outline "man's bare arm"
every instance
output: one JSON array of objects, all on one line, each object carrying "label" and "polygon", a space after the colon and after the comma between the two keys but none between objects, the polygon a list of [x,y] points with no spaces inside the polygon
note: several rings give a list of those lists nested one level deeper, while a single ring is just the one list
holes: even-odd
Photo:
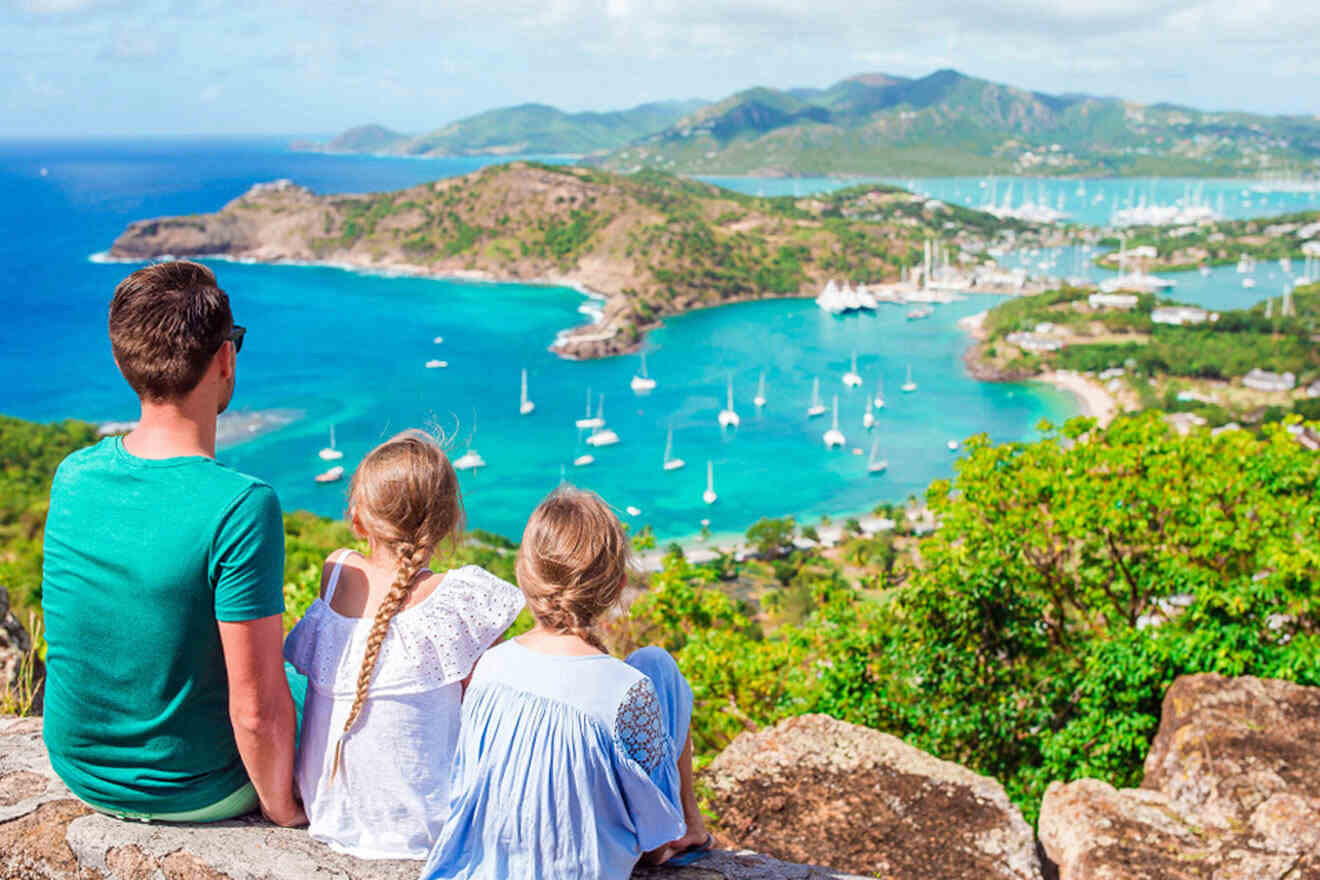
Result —
[{"label": "man's bare arm", "polygon": [[282,653],[283,629],[280,615],[274,615],[249,621],[218,623],[228,677],[230,718],[239,753],[258,795],[263,813],[274,823],[285,826],[306,825],[306,816],[294,798],[293,775],[296,714],[283,667]]}]

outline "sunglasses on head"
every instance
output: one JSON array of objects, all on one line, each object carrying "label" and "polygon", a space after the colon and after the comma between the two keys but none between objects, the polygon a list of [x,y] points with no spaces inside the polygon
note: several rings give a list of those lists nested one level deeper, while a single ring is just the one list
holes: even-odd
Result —
[{"label": "sunglasses on head", "polygon": [[246,331],[246,327],[234,324],[232,329],[226,340],[232,342],[234,346],[235,354],[241,351],[242,346]]}]

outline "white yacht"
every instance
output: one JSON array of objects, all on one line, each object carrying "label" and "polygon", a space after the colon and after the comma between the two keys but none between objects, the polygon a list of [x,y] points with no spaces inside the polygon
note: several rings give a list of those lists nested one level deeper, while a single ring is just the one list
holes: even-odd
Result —
[{"label": "white yacht", "polygon": [[[588,388],[587,393],[585,417],[575,421],[576,427],[586,429],[593,429],[603,427],[604,423],[602,418],[598,415],[592,417],[591,406],[591,401],[592,397],[590,388]],[[602,396],[601,405],[603,409],[603,394]]]},{"label": "white yacht", "polygon": [[453,461],[453,465],[456,470],[475,470],[487,465],[479,453],[469,447],[465,453],[457,459]]},{"label": "white yacht", "polygon": [[633,377],[630,382],[631,389],[635,392],[641,393],[653,390],[656,386],[656,381],[648,376],[646,362],[646,354],[643,350],[641,353],[641,372]]},{"label": "white yacht", "polygon": [[635,517],[641,515],[642,511],[635,506],[630,505],[625,508],[625,512],[630,516]]},{"label": "white yacht", "polygon": [[1250,277],[1244,277],[1241,283],[1243,288],[1250,289],[1256,287],[1256,282],[1254,278]]},{"label": "white yacht", "polygon": [[952,452],[956,452],[959,448],[959,441],[951,439],[947,441],[946,446],[948,450]]},{"label": "white yacht", "polygon": [[879,453],[880,439],[878,436],[874,439],[869,459],[867,469],[869,473],[881,473],[887,469],[887,460],[878,457]]},{"label": "white yacht", "polygon": [[604,394],[601,394],[595,419],[596,426],[586,440],[588,444],[597,447],[616,445],[619,441],[619,437],[613,430],[605,427],[605,421],[603,417],[603,402]]},{"label": "white yacht", "polygon": [[597,447],[611,446],[619,443],[620,439],[615,431],[609,428],[602,428],[594,431],[591,435],[586,438],[586,443],[592,446]]},{"label": "white yacht", "polygon": [[732,382],[732,378],[729,376],[727,387],[727,401],[726,408],[719,413],[718,420],[721,427],[738,427],[740,424],[740,418],[734,408]]},{"label": "white yacht", "polygon": [[343,458],[343,453],[335,447],[335,427],[331,424],[330,431],[330,442],[328,447],[321,449],[318,453],[319,458],[326,461],[331,461],[338,460]]},{"label": "white yacht", "polygon": [[864,383],[857,371],[857,359],[855,351],[852,355],[850,370],[842,376],[842,381],[845,386],[850,388],[859,387]]},{"label": "white yacht", "polygon": [[906,393],[916,392],[917,388],[917,385],[912,378],[910,365],[907,366],[906,379],[905,383],[901,386],[901,390]]},{"label": "white yacht", "polygon": [[934,312],[931,307],[924,305],[918,305],[907,312],[906,316],[908,320],[917,320],[929,317]]},{"label": "white yacht", "polygon": [[443,343],[443,336],[436,336],[433,340],[433,344],[439,344]]},{"label": "white yacht", "polygon": [[813,379],[813,386],[811,402],[807,410],[807,415],[812,418],[823,415],[826,409],[820,401],[819,388],[819,378]]},{"label": "white yacht", "polygon": [[593,464],[595,460],[593,455],[588,453],[577,456],[573,461],[573,465],[576,467],[581,467]]},{"label": "white yacht", "polygon": [[874,401],[868,398],[865,411],[862,422],[865,429],[869,430],[873,428],[876,422],[873,410]]},{"label": "white yacht", "polygon": [[429,369],[446,368],[448,365],[447,361],[437,359],[427,360],[425,366]]},{"label": "white yacht", "polygon": [[343,478],[345,470],[342,466],[337,465],[330,468],[324,472],[315,476],[314,481],[318,483],[330,483],[338,481]]},{"label": "white yacht", "polygon": [[823,440],[826,448],[843,447],[846,443],[846,438],[839,429],[838,414],[838,398],[836,394],[833,399],[833,416],[832,427],[824,433]]},{"label": "white yacht", "polygon": [[702,496],[704,503],[708,505],[715,503],[718,497],[715,492],[713,486],[713,463],[708,459],[707,466],[707,486]]},{"label": "white yacht", "polygon": [[527,372],[525,368],[521,372],[521,380],[520,403],[519,411],[521,415],[527,415],[534,411],[535,405],[529,398],[527,384]]},{"label": "white yacht", "polygon": [[670,471],[680,469],[685,466],[685,460],[673,457],[672,453],[673,449],[673,430],[671,426],[668,430],[665,450],[663,460],[663,470]]},{"label": "white yacht", "polygon": [[756,395],[753,400],[754,404],[758,409],[764,407],[767,401],[765,394],[765,374],[762,370],[758,383],[758,387]]},{"label": "white yacht", "polygon": [[877,381],[877,387],[874,399],[874,404],[876,409],[880,409],[884,408],[885,404],[883,393],[883,381],[881,379]]}]

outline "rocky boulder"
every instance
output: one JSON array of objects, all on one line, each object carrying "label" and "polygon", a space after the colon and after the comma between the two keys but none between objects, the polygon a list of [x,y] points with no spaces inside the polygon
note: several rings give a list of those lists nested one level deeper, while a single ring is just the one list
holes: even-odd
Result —
[{"label": "rocky boulder", "polygon": [[24,693],[31,693],[32,702],[26,711],[37,712],[41,710],[44,679],[44,666],[32,651],[32,639],[23,625],[11,612],[9,593],[5,587],[0,586],[0,697],[7,692],[20,699]]},{"label": "rocky boulder", "polygon": [[742,734],[711,763],[704,775],[722,836],[733,844],[792,861],[822,861],[866,876],[982,880],[1040,878],[1041,872],[1033,833],[998,782],[927,754],[889,735],[816,714],[790,719],[760,732]]},{"label": "rocky boulder", "polygon": [[[41,741],[41,719],[0,719],[0,877],[4,880],[306,880],[313,877],[328,880],[416,880],[420,863],[399,861],[363,861],[335,853],[311,839],[304,830],[279,829],[255,817],[209,825],[175,825],[126,822],[96,814],[76,800],[52,771]],[[850,880],[846,875],[809,865],[788,863],[751,852],[716,851],[694,867],[675,869],[638,869],[633,880]]]},{"label": "rocky boulder", "polygon": [[1276,880],[1320,877],[1320,690],[1274,680],[1198,675],[1178,678],[1165,695],[1160,728],[1147,758],[1142,789],[1120,790],[1092,778],[1050,785],[1043,802],[1039,825],[1040,839],[1061,880],[1121,880],[1153,877]]}]

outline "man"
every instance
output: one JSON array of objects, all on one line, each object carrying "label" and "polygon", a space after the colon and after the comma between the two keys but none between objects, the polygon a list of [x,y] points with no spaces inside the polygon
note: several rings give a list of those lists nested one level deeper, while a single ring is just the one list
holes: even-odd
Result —
[{"label": "man", "polygon": [[76,795],[99,811],[126,818],[169,821],[216,821],[260,809],[281,826],[306,823],[293,794],[295,711],[282,665],[283,526],[279,503],[271,487],[214,460],[217,416],[231,401],[244,328],[234,325],[228,300],[209,268],[190,262],[168,262],[137,270],[118,285],[109,312],[109,332],[115,363],[141,400],[141,417],[136,429],[68,456],[54,478],[45,535],[43,600],[48,647],[44,736],[54,769]]}]

